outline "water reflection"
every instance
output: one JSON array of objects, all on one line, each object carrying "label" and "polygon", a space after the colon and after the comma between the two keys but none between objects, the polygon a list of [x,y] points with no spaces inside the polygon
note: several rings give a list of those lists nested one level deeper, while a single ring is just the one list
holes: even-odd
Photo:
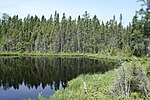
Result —
[{"label": "water reflection", "polygon": [[[10,89],[18,90],[22,88],[22,86],[27,88],[28,90],[32,90],[32,89],[36,90],[39,88],[37,87],[42,87],[43,90],[48,87],[50,88],[50,91],[48,92],[57,90],[60,88],[65,88],[67,85],[67,81],[68,81],[76,77],[81,74],[94,73],[100,72],[103,73],[111,69],[113,69],[113,67],[115,64],[115,62],[108,62],[100,60],[96,60],[84,58],[49,58],[35,57],[37,58],[29,57],[23,57],[19,58],[0,58],[0,89],[3,89],[3,91],[6,91]],[[0,93],[1,95],[1,90]]]}]

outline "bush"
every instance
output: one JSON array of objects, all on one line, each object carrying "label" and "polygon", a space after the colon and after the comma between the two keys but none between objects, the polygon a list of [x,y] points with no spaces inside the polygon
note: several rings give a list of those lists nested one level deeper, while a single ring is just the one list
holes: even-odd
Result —
[{"label": "bush", "polygon": [[[133,96],[133,97],[140,97],[150,99],[150,93],[149,95],[150,89],[150,88],[146,74],[146,73],[139,62],[133,62],[133,61],[130,63],[123,63],[119,70],[118,74],[115,80],[115,85],[113,90],[112,91],[112,96],[118,97],[120,96],[125,98],[129,98]],[[137,94],[135,94],[136,92]],[[138,94],[138,96],[136,95]]]}]

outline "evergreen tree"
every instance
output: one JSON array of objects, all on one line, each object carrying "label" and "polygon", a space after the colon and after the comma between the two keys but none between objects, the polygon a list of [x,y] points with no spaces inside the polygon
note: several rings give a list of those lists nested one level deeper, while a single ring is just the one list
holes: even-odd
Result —
[{"label": "evergreen tree", "polygon": [[141,8],[134,16],[132,22],[127,27],[123,27],[122,22],[122,14],[120,14],[120,19],[119,24],[116,20],[115,16],[110,20],[105,23],[99,20],[96,15],[91,18],[90,19],[90,15],[86,10],[82,17],[80,16],[76,19],[72,19],[72,17],[66,18],[65,13],[63,13],[63,16],[60,22],[59,13],[55,12],[54,17],[51,15],[49,19],[46,19],[44,15],[40,18],[37,15],[31,17],[29,13],[23,20],[19,19],[18,15],[13,15],[15,16],[11,17],[7,14],[5,12],[0,20],[0,51],[27,52],[68,52],[89,53],[93,53],[104,52],[110,54],[115,55],[119,52],[127,53],[131,52],[135,55],[139,56],[144,54],[148,54],[150,51],[150,11],[149,0],[145,1],[146,0],[139,0],[143,2],[145,7]]},{"label": "evergreen tree", "polygon": [[132,25],[132,33],[130,38],[131,40],[131,45],[130,43],[131,49],[132,50],[134,55],[140,56],[143,52],[144,50],[144,43],[142,29],[141,25],[138,23],[138,18],[136,14],[133,18]]},{"label": "evergreen tree", "polygon": [[60,52],[63,52],[64,50],[64,46],[66,43],[66,38],[65,40],[66,36],[66,35],[67,21],[65,15],[65,13],[63,13],[63,17],[62,17],[60,29],[61,30],[60,33],[61,31],[60,38],[60,46],[61,44],[60,49],[61,49]]},{"label": "evergreen tree", "polygon": [[61,48],[60,44],[61,40],[60,42],[60,27],[59,16],[59,12],[58,14],[56,10],[55,12],[54,19],[54,36],[53,40],[54,46],[54,52],[60,52],[61,51],[60,46]]}]

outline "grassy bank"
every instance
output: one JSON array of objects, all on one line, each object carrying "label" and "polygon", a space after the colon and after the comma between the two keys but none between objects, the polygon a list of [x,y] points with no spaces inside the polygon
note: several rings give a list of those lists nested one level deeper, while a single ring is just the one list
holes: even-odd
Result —
[{"label": "grassy bank", "polygon": [[[147,78],[146,76],[142,76],[145,71],[141,72],[141,64],[140,67],[137,61],[135,62],[131,61],[133,62],[124,62],[121,67],[112,71],[107,72],[104,74],[85,75],[82,75],[70,81],[68,86],[66,89],[58,90],[52,97],[46,98],[45,98],[40,95],[39,98],[41,100],[49,99],[56,100],[118,100],[122,99],[135,100],[148,100],[148,99],[147,95],[143,94],[143,89],[138,88],[138,85],[142,87],[147,88],[144,84],[148,84]],[[122,90],[120,89],[124,86],[120,87],[120,86],[125,80],[125,87],[128,91],[128,87],[130,90],[128,93],[128,95],[124,95]],[[132,72],[132,71],[136,71],[137,73],[137,75],[135,77]],[[123,81],[122,78],[124,73],[125,74],[125,78]],[[122,67],[125,67],[124,72],[123,72],[122,71]],[[139,81],[137,81],[138,78],[142,79]],[[128,83],[130,80],[130,86],[127,85],[129,85]],[[137,91],[136,90],[136,89],[140,91],[139,92]],[[136,87],[133,86],[135,85]],[[136,67],[136,70],[135,69]],[[143,71],[143,68],[142,69]]]},{"label": "grassy bank", "polygon": [[36,52],[0,52],[0,56],[71,56],[69,55],[76,56],[83,56],[83,54],[81,53],[50,53]]},{"label": "grassy bank", "polygon": [[112,86],[115,75],[115,72],[114,71],[110,71],[108,72],[103,75],[99,74],[91,75],[82,75],[75,79],[70,81],[69,84],[68,88],[61,90],[57,91],[54,95],[55,96],[50,97],[50,99],[55,100],[87,100],[89,99],[93,100],[91,99],[95,100],[93,99],[101,100],[99,99],[103,100],[109,98],[104,94],[107,94],[109,88],[110,89]]},{"label": "grassy bank", "polygon": [[[13,56],[37,56],[52,57],[59,57],[70,58],[74,57],[72,58],[77,57],[84,57],[92,59],[107,59],[116,60],[131,61],[133,58],[133,56],[125,56],[124,54],[120,54],[116,56],[115,55],[111,55],[108,53],[105,54],[101,53],[94,54],[86,53],[60,53],[62,52],[58,53],[53,53],[49,52],[51,53],[37,52],[0,52],[0,57],[8,56],[6,57]],[[150,57],[148,56],[143,56],[145,57],[140,58],[142,57],[136,57],[140,60],[143,60],[150,61]]]},{"label": "grassy bank", "polygon": [[4,58],[9,57],[23,57],[27,56],[38,57],[45,57],[60,58],[74,58],[83,57],[91,59],[102,59],[109,60],[107,59],[112,60],[118,60],[120,59],[125,60],[129,59],[127,60],[131,59],[126,57],[121,57],[113,56],[113,57],[109,55],[100,54],[96,54],[82,53],[49,53],[35,52],[29,52],[31,53],[27,52],[22,52],[24,53],[20,52],[0,52],[0,58],[2,58],[6,57]]}]

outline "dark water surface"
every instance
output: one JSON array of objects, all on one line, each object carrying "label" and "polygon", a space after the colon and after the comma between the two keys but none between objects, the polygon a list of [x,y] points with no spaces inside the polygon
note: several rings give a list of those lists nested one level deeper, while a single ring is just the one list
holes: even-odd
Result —
[{"label": "dark water surface", "polygon": [[97,60],[85,58],[57,58],[31,57],[18,57],[14,58],[0,58],[0,100],[20,100],[28,98],[37,98],[39,93],[42,93],[43,96],[48,96],[53,95],[55,91],[61,88],[65,88],[67,85],[67,81],[77,77],[78,75],[83,74],[87,74],[87,73],[91,74],[96,73],[98,72],[103,73],[114,68],[113,66],[117,63],[115,62],[109,61]]}]

